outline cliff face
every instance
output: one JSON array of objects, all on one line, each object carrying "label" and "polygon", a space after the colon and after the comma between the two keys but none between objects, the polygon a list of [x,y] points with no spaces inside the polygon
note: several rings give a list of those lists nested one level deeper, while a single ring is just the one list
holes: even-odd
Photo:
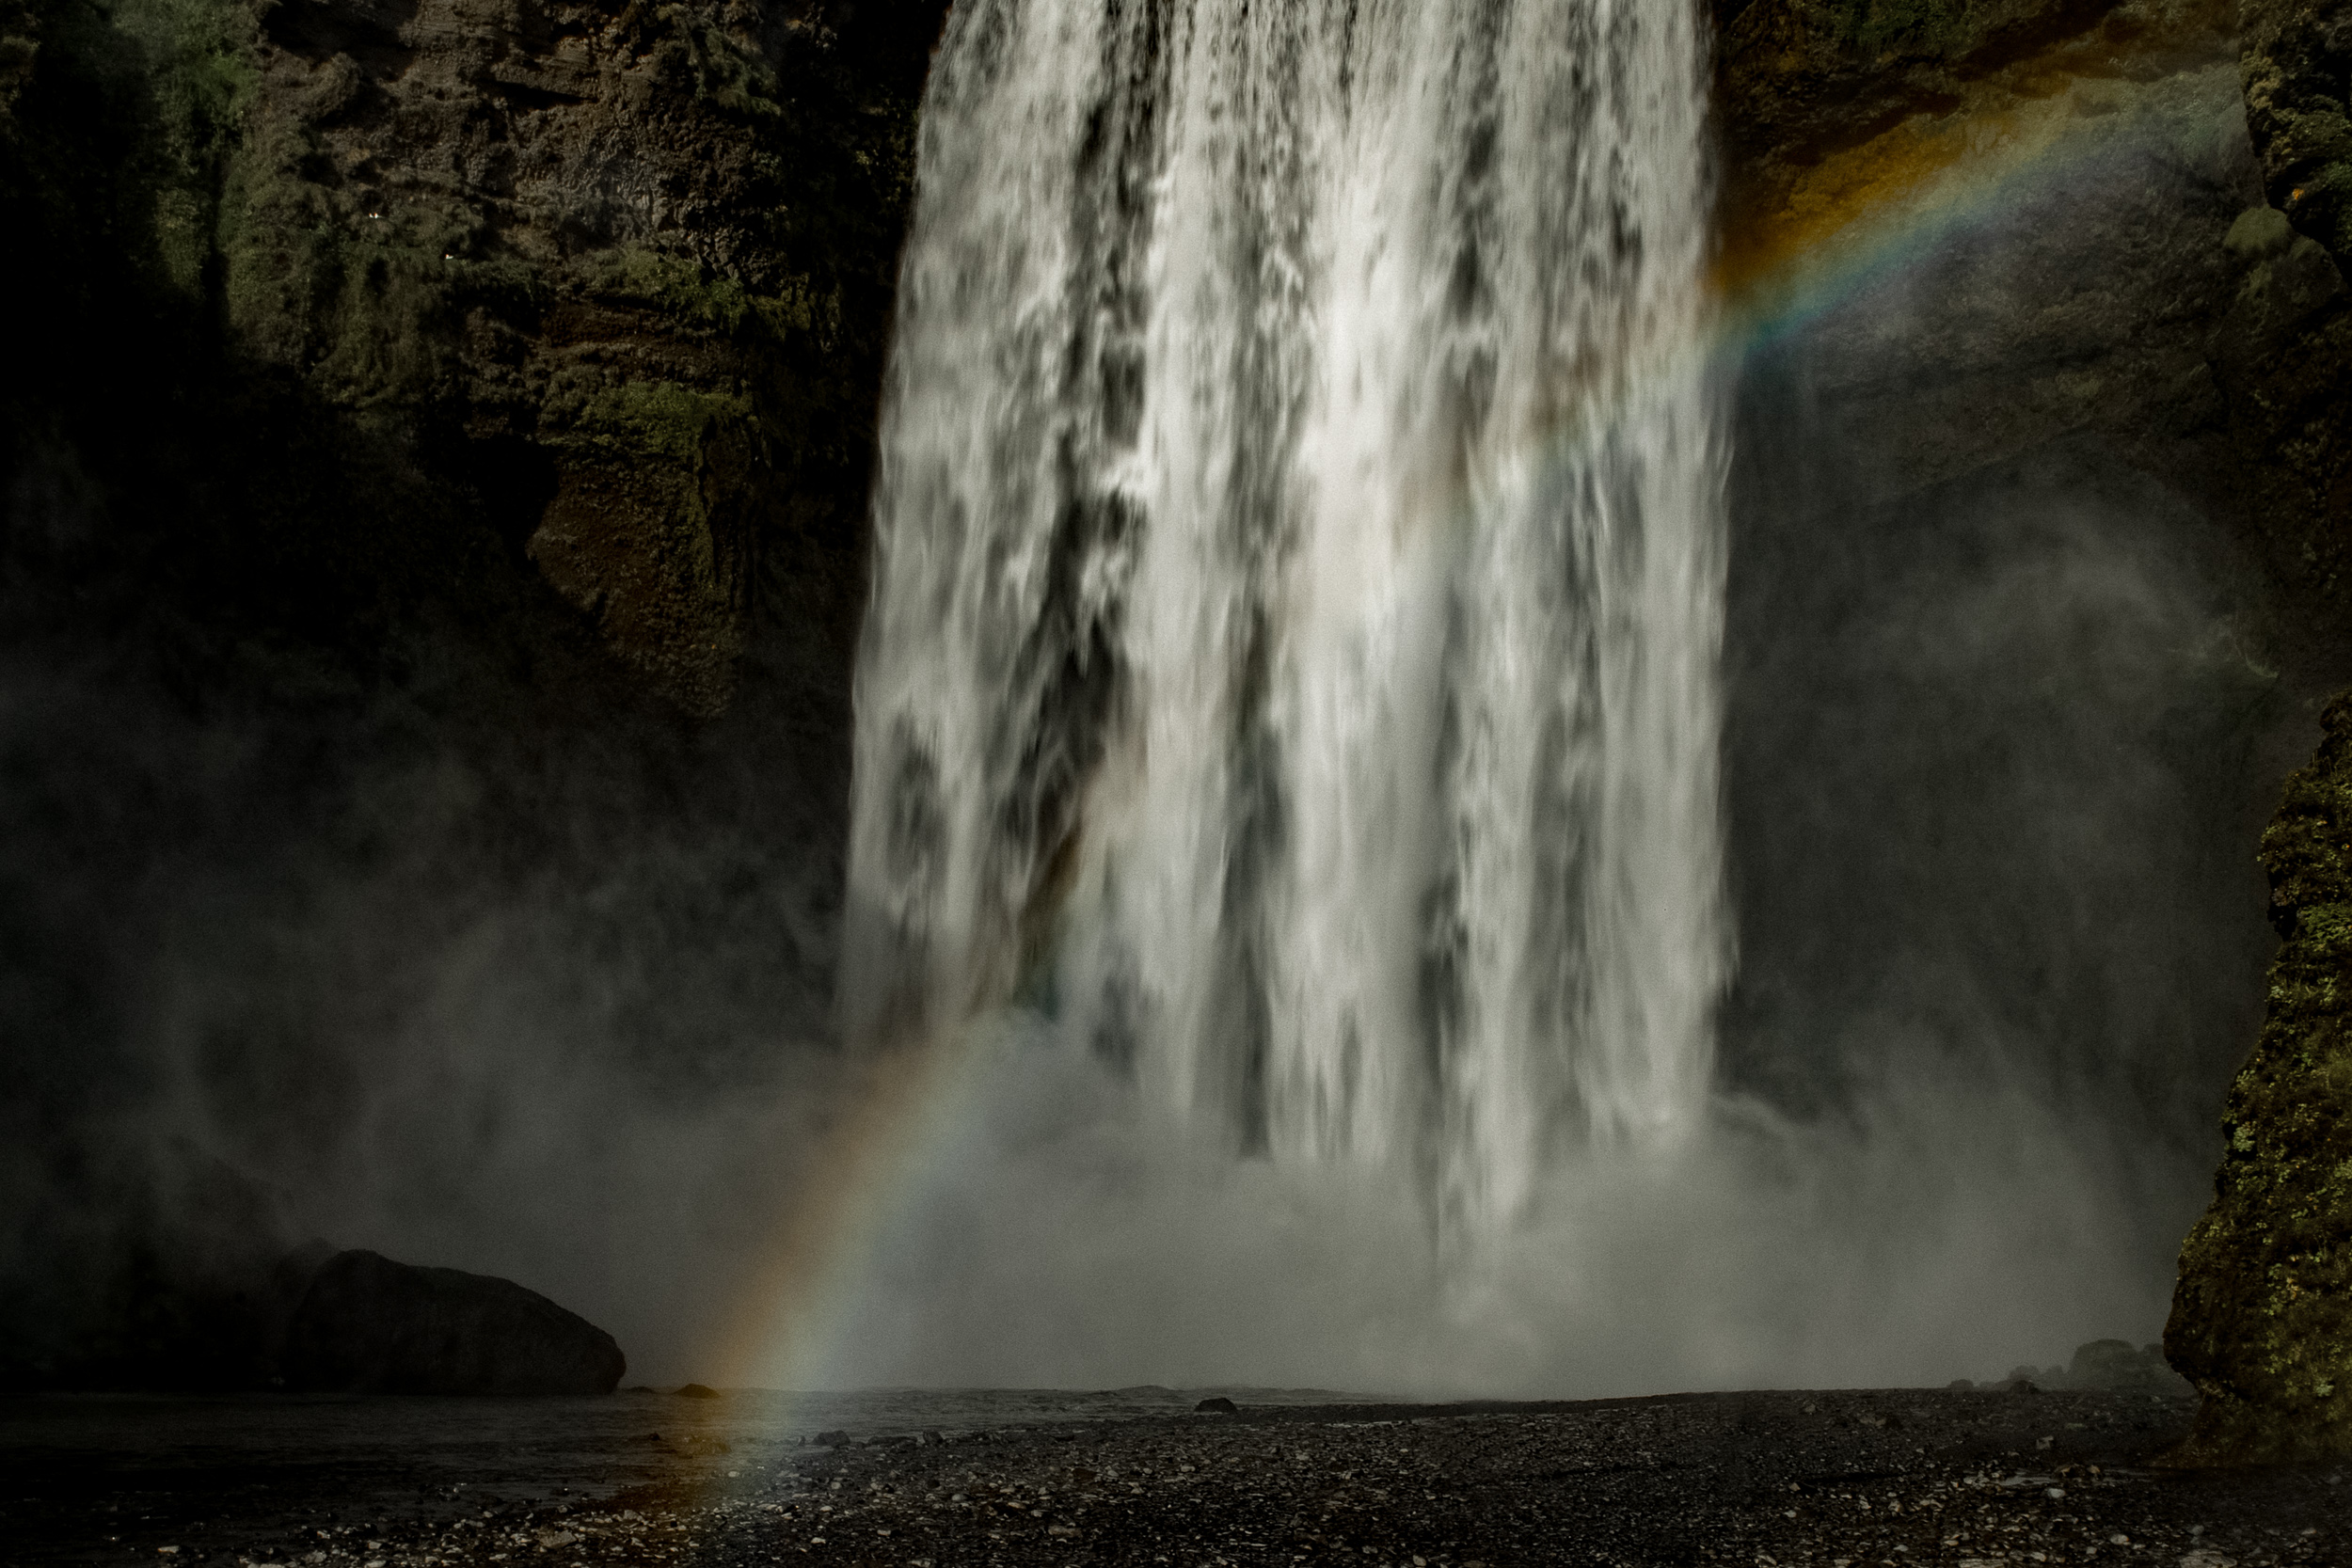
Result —
[{"label": "cliff face", "polygon": [[[2185,1176],[2211,1158],[2211,1092],[2238,1069],[2265,946],[2244,852],[2322,697],[2349,674],[2344,550],[2352,543],[2352,332],[2338,198],[2347,36],[2335,8],[2308,4],[1930,4],[1760,0],[1719,10],[1718,103],[1724,135],[1724,279],[1732,308],[1757,325],[1743,381],[1734,501],[1732,768],[1745,971],[1726,1025],[1730,1071],[1766,1089],[1818,1026],[1820,996],[1942,1040],[1911,1065],[1923,1077],[1972,1054],[2009,1082],[2042,1082],[2079,1128],[2122,1129],[2148,1160]],[[2345,708],[2328,708],[2329,739],[2263,843],[2282,934],[2258,1047],[2232,1090],[2218,1198],[2183,1253],[2168,1351],[2207,1399],[2188,1461],[2229,1462],[2339,1452],[2352,1199],[2343,1191],[2334,984],[2344,973],[2327,876]],[[2026,1052],[1964,1043],[2037,1006]],[[2162,598],[2171,626],[2133,648],[2129,622]],[[2197,1198],[2167,1179],[2149,1205],[2187,1222]],[[1807,879],[1823,854],[1837,865],[1897,868]],[[2042,914],[2020,914],[2016,890],[2038,885]]]},{"label": "cliff face", "polygon": [[[506,1159],[515,1117],[565,1127],[574,1148],[661,1104],[682,1117],[778,1073],[821,1077],[846,804],[850,658],[864,590],[864,502],[916,101],[945,4],[540,6],[400,0],[14,0],[0,8],[0,272],[12,312],[0,406],[0,1061],[16,1085],[0,1113],[0,1247],[8,1275],[0,1382],[235,1385],[251,1357],[216,1328],[262,1259],[350,1211],[369,1139],[451,1185],[361,1207],[445,1216],[437,1235],[374,1230],[432,1258],[517,1203],[604,1170],[623,1195],[691,1180],[696,1158],[644,1147],[634,1178],[604,1157],[530,1176]],[[184,1225],[183,1138],[303,1199]],[[596,1250],[550,1243],[532,1277],[577,1296],[564,1257]]]},{"label": "cliff face", "polygon": [[[84,1303],[0,1323],[10,1379],[150,1383],[209,1331],[156,1303],[223,1301],[287,1240],[259,1196],[199,1235],[162,1124],[249,1171],[324,1183],[366,1135],[461,1189],[551,1185],[490,1133],[519,1082],[467,1064],[545,1056],[537,1092],[578,1091],[571,1137],[638,1095],[710,1104],[764,1075],[820,1072],[838,905],[866,482],[916,101],[944,0],[0,0],[0,274],[13,314],[0,407],[0,807],[22,828],[0,851],[0,1194],[24,1303]],[[1868,1073],[1973,1071],[2201,1164],[2265,950],[2245,854],[2306,702],[2352,674],[2352,317],[2344,289],[2349,34],[2312,0],[1726,0],[1717,6],[1726,309],[1745,334],[1735,458],[1731,762],[1744,972],[1724,1040],[1734,1085],[1802,1111]],[[2220,1198],[2185,1255],[2172,1352],[2210,1397],[2206,1457],[2307,1451],[2343,1429],[2316,1381],[2343,1346],[2344,1212],[2331,1175],[2333,894],[2302,871],[2279,883],[2284,949],[2256,1056],[2233,1094]],[[2328,749],[2265,842],[2274,873],[2331,832]],[[1852,1022],[1932,1044],[1858,1067],[1834,1043]],[[232,1355],[196,1381],[248,1377]]]},{"label": "cliff face", "polygon": [[2352,698],[2340,698],[2325,712],[2326,737],[2311,764],[2289,779],[2280,813],[2262,839],[2262,861],[2271,879],[2273,920],[2284,942],[2270,971],[2267,1010],[2254,1051],[2231,1087],[2222,1125],[2226,1142],[2213,1205],[2186,1240],[2166,1346],[2168,1357],[2204,1395],[2196,1426],[2178,1456],[2185,1463],[2299,1462],[2352,1454]]},{"label": "cliff face", "polygon": [[[530,563],[646,685],[692,714],[715,715],[732,694],[760,560],[783,555],[787,580],[854,580],[872,416],[899,221],[908,195],[919,33],[864,81],[850,75],[823,16],[779,8],[296,1],[269,8],[250,33],[233,11],[218,24],[250,77],[208,227],[215,256],[182,263],[191,284],[212,264],[228,341],[367,424],[436,421],[535,488],[493,523],[521,534]],[[795,607],[839,622],[839,604]]]},{"label": "cliff face", "polygon": [[[201,404],[237,408],[186,460],[208,484],[244,488],[189,565],[241,579],[278,573],[291,595],[396,619],[498,591],[531,597],[534,571],[649,689],[698,716],[725,706],[767,560],[793,585],[854,579],[872,412],[909,167],[913,110],[937,5],[865,19],[801,8],[129,0],[106,7],[62,1],[31,8],[19,36],[7,186],[11,216],[40,249],[17,260],[19,300],[39,303],[27,371],[53,372],[64,398],[8,388],[34,431],[46,412],[72,451],[152,464],[155,433],[105,428],[128,356]],[[818,596],[792,612],[838,624],[855,609]]]},{"label": "cliff face", "polygon": [[1808,309],[1804,290],[1842,265],[1867,269],[1890,251],[1940,248],[1935,290],[1918,289],[1896,309],[1858,312],[1831,354],[1832,403],[1901,401],[1879,436],[1899,458],[1892,484],[1924,484],[2080,434],[2190,497],[2255,550],[2291,605],[2292,641],[2344,646],[2337,561],[2349,523],[2343,444],[2328,437],[2352,411],[2340,241],[2326,193],[2344,71],[2327,53],[2325,7],[2168,3],[1837,5],[1756,0],[1723,24],[1717,95],[1726,134],[1725,276],[1736,301],[1760,313]]}]

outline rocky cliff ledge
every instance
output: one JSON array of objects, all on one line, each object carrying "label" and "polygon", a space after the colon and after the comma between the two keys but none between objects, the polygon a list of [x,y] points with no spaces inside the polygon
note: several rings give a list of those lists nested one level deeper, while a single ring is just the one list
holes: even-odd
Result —
[{"label": "rocky cliff ledge", "polygon": [[2262,861],[2272,880],[2272,918],[2284,942],[2270,973],[2267,1014],[2254,1051],[2232,1087],[2223,1119],[2226,1143],[2214,1204],[2186,1240],[2166,1346],[2168,1357],[2203,1395],[2196,1425],[2176,1456],[2187,1464],[2310,1461],[2352,1454],[2352,694],[2333,702],[2325,714],[2326,737],[2312,764],[2290,778],[2281,810],[2262,841]]}]

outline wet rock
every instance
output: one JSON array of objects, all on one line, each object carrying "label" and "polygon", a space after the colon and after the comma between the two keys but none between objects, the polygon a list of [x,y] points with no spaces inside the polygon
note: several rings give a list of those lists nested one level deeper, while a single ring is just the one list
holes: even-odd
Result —
[{"label": "wet rock", "polygon": [[318,1269],[289,1325],[281,1364],[287,1386],[302,1390],[417,1394],[607,1394],[616,1386],[627,1362],[612,1336],[548,1299],[511,1281],[453,1270],[404,1264],[359,1249],[336,1255]]},{"label": "wet rock", "polygon": [[676,1396],[690,1399],[711,1400],[721,1397],[717,1390],[697,1383],[690,1383],[675,1390]]}]

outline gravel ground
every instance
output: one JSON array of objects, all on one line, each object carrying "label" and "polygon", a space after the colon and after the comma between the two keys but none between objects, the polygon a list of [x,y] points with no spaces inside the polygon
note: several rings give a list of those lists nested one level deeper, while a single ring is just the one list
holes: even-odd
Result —
[{"label": "gravel ground", "polygon": [[141,1464],[104,1465],[58,1448],[0,1451],[0,1560],[332,1568],[437,1568],[449,1564],[573,1565],[1123,1563],[1184,1565],[1333,1562],[1441,1568],[1525,1563],[1824,1565],[2159,1562],[2169,1568],[2299,1563],[2352,1565],[2352,1489],[2342,1467],[2198,1474],[2151,1469],[2149,1460],[2185,1428],[2190,1401],[2108,1394],[1901,1390],[1706,1395],[1567,1403],[1280,1407],[935,1433],[715,1436],[676,1405],[647,1408],[674,1428],[555,1451],[485,1453],[476,1482],[389,1454],[324,1465],[296,1453],[227,1445]]}]

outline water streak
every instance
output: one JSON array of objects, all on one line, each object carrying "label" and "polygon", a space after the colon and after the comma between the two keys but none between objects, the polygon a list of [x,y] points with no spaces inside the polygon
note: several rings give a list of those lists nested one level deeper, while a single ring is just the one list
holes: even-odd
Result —
[{"label": "water streak", "polygon": [[1579,1147],[1672,1136],[1704,1113],[1713,1005],[1727,974],[1717,774],[1724,451],[1702,355],[1706,192],[1702,45],[1688,0],[965,0],[955,8],[928,97],[876,493],[875,585],[858,674],[857,793],[843,998],[853,1038],[930,1038],[1012,1004],[1244,1153],[1366,1162],[1410,1170],[1448,1230],[1474,1233],[1524,1209],[1545,1169]]}]

